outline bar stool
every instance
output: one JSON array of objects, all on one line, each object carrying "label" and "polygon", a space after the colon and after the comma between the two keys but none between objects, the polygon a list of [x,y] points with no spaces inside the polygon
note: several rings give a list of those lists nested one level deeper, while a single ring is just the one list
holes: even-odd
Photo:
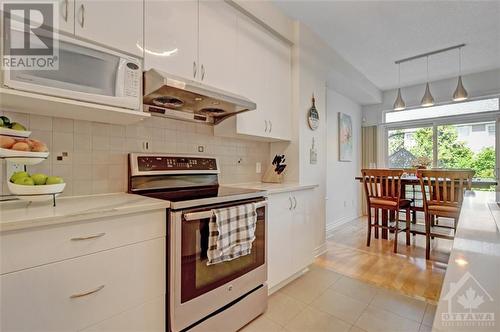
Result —
[{"label": "bar stool", "polygon": [[[371,234],[371,229],[375,228],[375,238],[378,238],[378,228],[387,229],[394,232],[394,253],[397,253],[398,232],[406,232],[406,245],[410,244],[410,223],[411,219],[410,200],[405,200],[400,198],[401,194],[401,177],[404,171],[400,169],[361,169],[368,208],[368,221],[367,246],[370,246]],[[387,225],[379,225],[379,209],[383,213],[387,213],[391,216],[395,216],[395,225],[391,227],[391,219]],[[405,210],[406,214],[406,227],[400,230],[399,223],[399,210]],[[374,210],[374,221],[372,224],[372,207]]]}]

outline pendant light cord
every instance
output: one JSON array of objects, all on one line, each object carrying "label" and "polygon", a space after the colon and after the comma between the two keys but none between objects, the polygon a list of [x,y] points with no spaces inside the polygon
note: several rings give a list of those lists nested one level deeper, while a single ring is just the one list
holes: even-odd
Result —
[{"label": "pendant light cord", "polygon": [[401,75],[400,64],[398,64],[398,85],[400,89],[401,85],[401,79],[400,81]]},{"label": "pendant light cord", "polygon": [[459,76],[461,76],[461,48],[462,50],[461,46],[458,50],[459,52]]},{"label": "pendant light cord", "polygon": [[427,65],[427,82],[429,82],[429,58],[427,55],[426,59]]}]

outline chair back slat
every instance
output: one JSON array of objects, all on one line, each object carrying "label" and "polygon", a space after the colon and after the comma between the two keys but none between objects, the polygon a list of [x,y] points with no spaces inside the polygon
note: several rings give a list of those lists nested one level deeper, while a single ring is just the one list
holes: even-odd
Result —
[{"label": "chair back slat", "polygon": [[362,169],[361,171],[367,199],[374,198],[380,198],[395,201],[399,201],[400,196],[401,176],[403,174],[403,170],[386,169]]},{"label": "chair back slat", "polygon": [[475,173],[473,170],[420,170],[417,172],[422,188],[422,192],[424,196],[424,204],[428,204],[432,202],[436,204],[443,204],[456,205],[461,206],[465,190],[471,190],[472,178]]}]

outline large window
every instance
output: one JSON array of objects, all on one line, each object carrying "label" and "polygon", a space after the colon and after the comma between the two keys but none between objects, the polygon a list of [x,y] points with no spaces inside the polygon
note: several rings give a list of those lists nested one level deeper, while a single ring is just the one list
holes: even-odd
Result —
[{"label": "large window", "polygon": [[437,127],[437,149],[438,159],[437,166],[444,168],[470,168],[476,171],[476,177],[483,178],[495,178],[495,121],[485,122],[465,124],[443,125]]},{"label": "large window", "polygon": [[467,168],[475,170],[476,178],[491,179],[496,178],[496,153],[497,129],[496,120],[500,118],[499,106],[499,97],[432,107],[385,113],[387,141],[386,161],[389,168],[413,168],[419,165],[443,168]]},{"label": "large window", "polygon": [[411,128],[388,130],[388,164],[390,168],[410,168],[424,161],[432,165],[433,161],[433,127],[419,127],[415,128]]},{"label": "large window", "polygon": [[387,163],[390,168],[411,168],[423,164],[433,167],[446,168],[469,168],[476,171],[475,177],[482,178],[495,178],[496,155],[495,150],[495,121],[484,121],[482,122],[434,125],[410,128],[392,129],[387,130]]}]

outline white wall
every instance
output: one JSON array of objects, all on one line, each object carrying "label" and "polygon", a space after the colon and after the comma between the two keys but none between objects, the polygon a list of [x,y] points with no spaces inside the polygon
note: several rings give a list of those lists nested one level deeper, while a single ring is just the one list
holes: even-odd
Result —
[{"label": "white wall", "polygon": [[[471,98],[497,94],[500,94],[500,69],[490,71],[466,75],[463,78],[463,84]],[[383,93],[382,103],[367,106],[363,106],[363,116],[365,120],[362,124],[366,126],[381,124],[384,110],[391,110],[396,96],[397,90],[388,90]],[[454,78],[432,82],[430,88],[436,103],[450,102],[458,80]],[[407,107],[418,106],[424,93],[425,88],[425,84],[411,86],[402,88],[402,96],[406,103]]]},{"label": "white wall", "polygon": [[[327,89],[327,117],[326,130],[327,134],[326,145],[327,149],[326,180],[326,192],[327,196],[326,205],[326,237],[337,227],[346,222],[353,220],[361,215],[361,203],[360,186],[358,182],[354,181],[354,177],[358,175],[361,165],[361,123],[362,113],[361,106],[350,99],[342,95],[331,89]],[[340,112],[350,115],[352,119],[353,131],[353,158],[351,162],[343,162],[339,161],[338,118],[339,111]]]}]

